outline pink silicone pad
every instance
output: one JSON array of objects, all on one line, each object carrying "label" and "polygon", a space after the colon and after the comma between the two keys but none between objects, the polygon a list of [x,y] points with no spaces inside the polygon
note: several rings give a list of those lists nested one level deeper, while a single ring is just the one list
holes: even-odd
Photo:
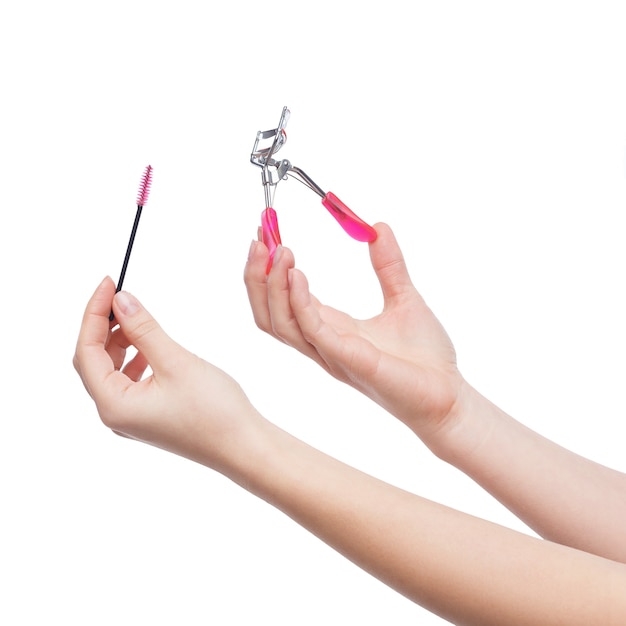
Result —
[{"label": "pink silicone pad", "polygon": [[358,241],[367,242],[371,242],[375,240],[377,236],[376,231],[354,213],[335,195],[331,192],[328,192],[322,201],[323,206],[328,210],[341,226],[345,232]]},{"label": "pink silicone pad", "polygon": [[277,246],[281,244],[281,240],[276,212],[273,208],[269,207],[263,211],[261,220],[262,228],[262,238],[263,242],[267,247],[269,251],[269,260],[266,270],[266,274],[270,271]]}]

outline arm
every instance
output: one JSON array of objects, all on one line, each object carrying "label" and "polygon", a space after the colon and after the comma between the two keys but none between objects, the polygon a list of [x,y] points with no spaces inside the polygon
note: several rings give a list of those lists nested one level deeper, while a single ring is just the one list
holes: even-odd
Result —
[{"label": "arm", "polygon": [[[626,619],[626,566],[525,535],[455,511],[383,483],[317,451],[268,422],[253,407],[239,386],[225,373],[193,355],[171,340],[136,300],[123,292],[114,297],[115,285],[107,278],[98,288],[87,306],[73,361],[106,426],[123,435],[155,445],[213,468],[278,508],[361,567],[416,602],[459,624],[543,624],[600,625],[623,624]],[[133,344],[139,353],[124,367],[125,352]],[[121,327],[112,331],[108,318],[111,307]],[[148,364],[153,374],[141,379]]]},{"label": "arm", "polygon": [[448,336],[412,284],[401,253],[389,227],[378,224],[378,239],[370,245],[371,259],[385,298],[382,314],[368,320],[358,320],[322,304],[310,294],[305,276],[295,268],[293,256],[287,248],[280,252],[268,277],[264,272],[267,253],[262,243],[253,244],[244,277],[256,322],[259,327],[313,359],[336,378],[360,390],[410,427],[436,455],[464,471],[544,538],[626,563],[626,533],[622,530],[626,516],[626,476],[574,454],[528,429],[489,402],[466,382],[457,369],[455,353]]}]

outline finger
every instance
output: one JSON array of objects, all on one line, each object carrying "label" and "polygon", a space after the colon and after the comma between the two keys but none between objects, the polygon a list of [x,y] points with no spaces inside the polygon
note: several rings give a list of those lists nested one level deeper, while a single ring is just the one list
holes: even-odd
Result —
[{"label": "finger", "polygon": [[304,336],[292,308],[290,298],[290,274],[294,267],[295,262],[292,252],[287,248],[279,247],[275,256],[273,266],[268,277],[268,304],[270,313],[273,335],[288,345],[293,347],[302,353],[320,363],[320,358],[314,346],[309,343]]},{"label": "finger", "polygon": [[156,321],[134,296],[127,292],[121,291],[113,298],[113,311],[123,333],[128,340],[145,358],[155,373],[171,371],[175,368],[181,354],[182,348],[167,335]]},{"label": "finger", "polygon": [[106,345],[106,350],[110,356],[113,362],[115,369],[121,369],[125,359],[127,350],[131,343],[123,332],[119,327],[111,333]]},{"label": "finger", "polygon": [[358,345],[367,343],[359,338],[357,334],[345,332],[341,333],[336,330],[335,326],[326,322],[323,316],[324,307],[310,293],[307,279],[301,271],[295,269],[290,272],[290,299],[293,311],[305,341],[314,349],[314,359],[337,378],[353,383],[355,379],[351,368],[354,363],[354,359],[351,355],[355,354],[355,350],[359,350]]},{"label": "finger", "polygon": [[273,336],[290,345],[294,345],[289,339],[297,341],[297,334],[302,340],[289,300],[289,288],[288,271],[294,267],[295,261],[292,252],[282,246],[278,246],[275,253],[271,270],[268,275],[267,286],[267,299]]},{"label": "finger", "polygon": [[97,288],[87,304],[83,318],[74,356],[74,366],[81,377],[86,388],[90,395],[94,396],[94,390],[107,376],[114,368],[112,361],[105,348],[109,336],[111,303],[115,292],[115,285],[110,277],[106,277]]},{"label": "finger", "polygon": [[142,377],[148,366],[148,362],[144,355],[139,351],[124,367],[122,371],[126,376],[134,382],[138,382]]},{"label": "finger", "polygon": [[268,333],[272,334],[272,328],[267,296],[267,278],[266,269],[269,257],[267,247],[259,241],[253,241],[251,245],[250,250],[244,272],[244,280],[251,308],[256,325],[262,330]]},{"label": "finger", "polygon": [[378,234],[377,239],[370,244],[370,256],[372,264],[377,276],[382,290],[385,303],[389,304],[392,300],[410,293],[414,293],[415,290],[409,275],[404,258],[396,239],[390,227],[382,222],[374,226]]}]

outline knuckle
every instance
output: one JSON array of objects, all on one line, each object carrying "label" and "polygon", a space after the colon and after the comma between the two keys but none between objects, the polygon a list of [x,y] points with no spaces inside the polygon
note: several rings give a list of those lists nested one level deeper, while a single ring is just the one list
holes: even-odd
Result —
[{"label": "knuckle", "polygon": [[105,401],[101,401],[97,403],[98,413],[101,421],[108,429],[115,431],[123,431],[125,424],[124,411],[118,407],[111,406],[110,402]]}]

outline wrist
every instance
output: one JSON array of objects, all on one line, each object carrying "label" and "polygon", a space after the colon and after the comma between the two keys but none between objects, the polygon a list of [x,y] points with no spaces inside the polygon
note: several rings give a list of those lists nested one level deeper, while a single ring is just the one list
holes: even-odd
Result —
[{"label": "wrist", "polygon": [[489,437],[497,420],[497,416],[501,411],[467,382],[463,380],[459,388],[457,399],[446,418],[439,426],[424,442],[431,451],[439,458],[457,467],[462,466],[469,458],[473,457]]},{"label": "wrist", "polygon": [[[251,405],[249,410],[227,436],[223,437],[218,455],[212,459],[211,467],[251,493],[262,496],[265,483],[269,480],[267,475],[275,470],[275,466],[282,463],[281,458],[285,449],[290,447],[292,437],[264,417]],[[285,469],[281,468],[280,473]]]},{"label": "wrist", "polygon": [[336,479],[334,475],[327,480],[322,477],[327,472],[334,472],[334,468],[339,462],[319,451],[257,414],[258,418],[239,440],[236,453],[229,460],[222,473],[231,480],[249,492],[283,510],[297,508],[296,502],[307,499],[306,492],[312,488],[317,490],[320,484],[332,483]]}]

